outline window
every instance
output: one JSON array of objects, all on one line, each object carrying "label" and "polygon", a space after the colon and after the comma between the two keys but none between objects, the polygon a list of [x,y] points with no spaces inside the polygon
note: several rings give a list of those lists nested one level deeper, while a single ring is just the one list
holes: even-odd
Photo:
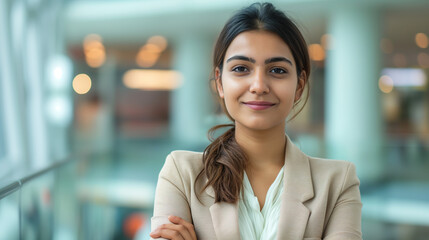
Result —
[{"label": "window", "polygon": [[[5,133],[4,128],[3,111],[3,99],[0,98],[0,162],[4,158],[6,154],[5,145]],[[2,80],[0,75],[0,77],[0,86]],[[1,64],[0,66],[0,73],[1,71]]]},{"label": "window", "polygon": [[6,92],[5,87],[5,83],[7,66],[5,64],[6,59],[8,59],[6,50],[8,46],[6,45],[8,33],[7,32],[7,24],[8,24],[6,11],[7,13],[6,5],[4,1],[0,1],[0,177],[8,165],[5,160],[9,153],[6,142],[7,141],[6,136],[5,103],[6,98],[5,93]]}]

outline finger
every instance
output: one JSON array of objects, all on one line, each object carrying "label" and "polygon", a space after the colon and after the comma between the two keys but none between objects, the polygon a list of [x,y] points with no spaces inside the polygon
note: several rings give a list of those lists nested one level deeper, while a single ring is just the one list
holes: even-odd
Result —
[{"label": "finger", "polygon": [[181,224],[164,224],[160,226],[160,229],[167,229],[174,230],[180,233],[183,238],[187,240],[193,240],[192,236],[188,228],[185,226]]},{"label": "finger", "polygon": [[184,225],[188,230],[188,231],[192,237],[192,239],[197,240],[195,230],[193,224],[188,222],[185,220],[177,216],[169,216],[168,218],[172,223]]},{"label": "finger", "polygon": [[172,240],[185,240],[185,239],[181,234],[181,233],[175,230],[168,228],[159,228],[157,229],[151,233],[150,234],[151,237],[154,238],[164,238]]},{"label": "finger", "polygon": [[[170,231],[175,231],[180,234],[180,236],[184,239],[188,240],[192,240],[193,239],[191,234],[187,228],[183,225],[179,224],[164,224],[160,226],[152,233],[157,234],[159,234],[157,235],[163,234],[166,232],[167,234],[171,232]],[[169,230],[169,231],[163,231],[165,230]]]}]

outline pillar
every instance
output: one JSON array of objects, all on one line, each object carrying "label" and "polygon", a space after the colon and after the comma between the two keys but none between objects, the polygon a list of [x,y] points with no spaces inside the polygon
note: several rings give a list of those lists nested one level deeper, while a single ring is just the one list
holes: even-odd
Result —
[{"label": "pillar", "polygon": [[213,103],[212,96],[210,92],[209,82],[211,67],[211,52],[214,44],[210,38],[206,38],[200,34],[185,34],[174,43],[174,69],[180,72],[183,76],[183,82],[181,86],[173,91],[171,97],[171,111],[170,109],[171,132],[173,139],[181,143],[200,146],[207,143],[207,131],[209,128],[207,121],[208,117],[213,113]]},{"label": "pillar", "polygon": [[330,158],[347,160],[356,164],[358,175],[362,183],[372,182],[381,178],[383,173],[382,144],[382,121],[380,108],[380,94],[377,86],[380,71],[379,28],[380,21],[378,12],[374,9],[364,7],[349,6],[336,8],[332,14],[329,23],[328,31],[332,38],[332,48],[328,53],[327,61],[326,110],[326,144],[327,156]]},{"label": "pillar", "polygon": [[[17,65],[18,61],[14,49],[10,46],[14,46],[13,30],[18,31],[12,28],[11,15],[12,4],[19,4],[6,1],[0,1],[0,76],[0,107],[2,122],[3,133],[2,137],[4,142],[4,146],[5,156],[14,164],[5,164],[1,167],[8,168],[11,166],[24,162],[29,156],[27,149],[27,140],[26,142],[27,129],[24,116],[25,111],[24,104],[25,93],[23,90],[23,80],[20,73],[21,71]],[[12,170],[13,168],[8,169],[3,169],[3,171]]]}]

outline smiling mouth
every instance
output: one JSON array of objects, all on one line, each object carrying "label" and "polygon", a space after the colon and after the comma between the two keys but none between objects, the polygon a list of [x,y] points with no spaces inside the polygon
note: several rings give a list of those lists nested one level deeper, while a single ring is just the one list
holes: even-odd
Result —
[{"label": "smiling mouth", "polygon": [[275,105],[275,103],[263,101],[249,101],[247,102],[243,102],[243,104],[254,110],[264,110],[269,108]]}]

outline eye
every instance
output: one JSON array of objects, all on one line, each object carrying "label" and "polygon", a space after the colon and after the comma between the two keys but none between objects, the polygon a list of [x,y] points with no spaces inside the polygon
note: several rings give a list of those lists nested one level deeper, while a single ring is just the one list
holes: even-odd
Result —
[{"label": "eye", "polygon": [[283,74],[287,73],[287,69],[286,71],[285,69],[276,67],[277,68],[273,68],[269,71],[272,73],[279,74]]},{"label": "eye", "polygon": [[248,69],[246,67],[242,66],[236,66],[238,67],[234,67],[232,70],[233,72],[237,72],[239,73],[244,72],[248,72]]}]

